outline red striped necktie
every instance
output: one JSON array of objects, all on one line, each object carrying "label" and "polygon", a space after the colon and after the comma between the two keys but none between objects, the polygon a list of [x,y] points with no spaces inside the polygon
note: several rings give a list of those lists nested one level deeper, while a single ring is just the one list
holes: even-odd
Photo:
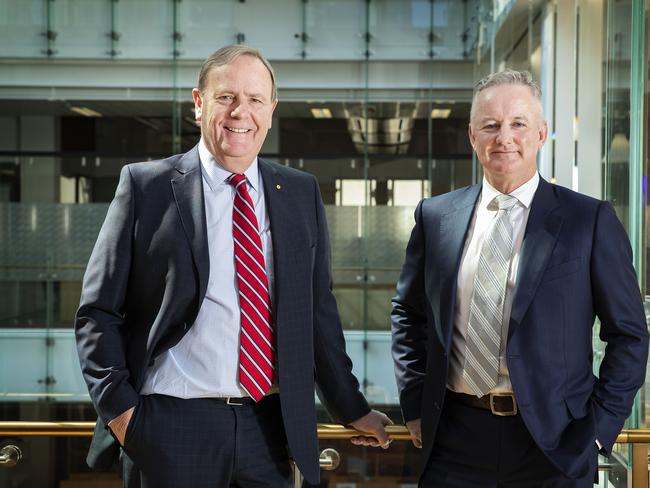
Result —
[{"label": "red striped necktie", "polygon": [[275,354],[275,333],[273,327],[270,297],[263,250],[253,203],[248,191],[246,175],[232,174],[227,180],[236,190],[233,208],[233,234],[235,267],[237,278],[241,316],[240,348],[239,357],[239,379],[241,387],[256,401],[261,400],[274,382]]}]

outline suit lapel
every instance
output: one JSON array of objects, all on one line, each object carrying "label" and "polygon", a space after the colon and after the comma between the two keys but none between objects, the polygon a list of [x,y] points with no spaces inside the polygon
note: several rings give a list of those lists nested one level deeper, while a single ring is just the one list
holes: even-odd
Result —
[{"label": "suit lapel", "polygon": [[517,281],[513,302],[509,331],[509,338],[523,318],[533,298],[552,251],[555,246],[563,220],[562,216],[552,211],[558,207],[558,202],[551,184],[540,178],[539,185],[532,202],[522,245]]},{"label": "suit lapel", "polygon": [[438,254],[439,258],[435,264],[440,271],[441,280],[440,285],[440,299],[442,304],[448,304],[447,307],[440,307],[441,313],[441,327],[438,331],[442,343],[449,349],[454,323],[454,314],[456,297],[458,272],[463,249],[469,226],[481,189],[481,184],[469,187],[452,202],[452,209],[441,217],[440,230],[440,245]]},{"label": "suit lapel", "polygon": [[203,187],[198,147],[194,147],[177,162],[176,169],[179,174],[171,180],[173,193],[180,216],[183,228],[190,245],[194,261],[199,277],[200,299],[204,297],[206,292],[209,274],[209,257],[207,243],[207,234]]},{"label": "suit lapel", "polygon": [[269,163],[258,157],[259,168],[261,172],[267,211],[269,215],[273,249],[274,277],[274,295],[275,301],[274,314],[277,320],[278,308],[282,302],[278,292],[288,287],[282,287],[282,282],[285,278],[283,272],[290,268],[286,246],[281,245],[291,234],[291,221],[289,217],[291,214],[286,196],[286,189],[283,176]]}]

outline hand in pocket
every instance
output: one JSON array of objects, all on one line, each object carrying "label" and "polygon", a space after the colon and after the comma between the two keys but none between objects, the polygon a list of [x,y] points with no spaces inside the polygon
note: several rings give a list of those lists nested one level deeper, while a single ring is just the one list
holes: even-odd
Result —
[{"label": "hand in pocket", "polygon": [[124,446],[125,436],[130,422],[134,413],[135,407],[131,407],[120,415],[109,422],[108,425],[111,430],[117,439],[121,446]]}]

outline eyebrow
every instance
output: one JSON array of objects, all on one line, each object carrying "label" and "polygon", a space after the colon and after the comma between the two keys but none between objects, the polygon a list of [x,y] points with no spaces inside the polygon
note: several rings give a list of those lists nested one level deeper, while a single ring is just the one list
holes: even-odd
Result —
[{"label": "eyebrow", "polygon": [[[484,123],[492,121],[498,122],[497,118],[493,117],[484,117],[479,120],[480,123]],[[525,121],[529,121],[530,120],[527,116],[523,115],[520,115],[513,117],[513,120],[517,121],[521,120]]]},{"label": "eyebrow", "polygon": [[[219,88],[215,89],[213,95],[216,97],[226,94],[236,95],[235,94],[235,90],[233,90],[228,88],[218,89]],[[256,92],[252,92],[250,93],[245,93],[243,94],[247,97],[260,98],[264,99],[265,97],[260,93]]]}]

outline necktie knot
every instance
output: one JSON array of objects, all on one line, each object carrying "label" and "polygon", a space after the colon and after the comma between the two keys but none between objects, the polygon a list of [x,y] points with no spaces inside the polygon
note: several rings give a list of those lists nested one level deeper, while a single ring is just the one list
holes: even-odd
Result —
[{"label": "necktie knot", "polygon": [[241,183],[246,181],[246,176],[243,174],[236,174],[234,173],[230,175],[230,176],[227,180],[229,183],[237,189]]},{"label": "necktie knot", "polygon": [[499,194],[491,201],[489,207],[493,209],[504,210],[509,210],[518,202],[517,198],[507,194]]}]

